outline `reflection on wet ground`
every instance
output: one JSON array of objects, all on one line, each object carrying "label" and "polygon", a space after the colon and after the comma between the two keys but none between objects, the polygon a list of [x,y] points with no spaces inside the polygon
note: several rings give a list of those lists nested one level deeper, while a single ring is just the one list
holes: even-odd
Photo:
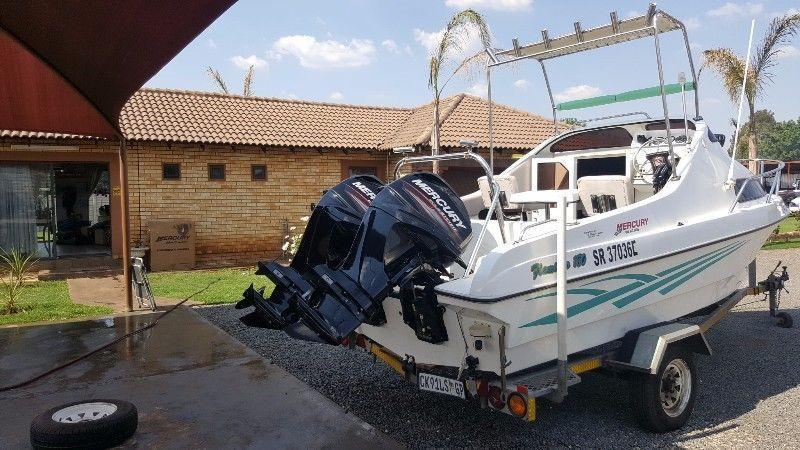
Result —
[{"label": "reflection on wet ground", "polygon": [[[276,366],[272,365],[188,309],[180,309],[165,318],[156,326],[30,386],[0,394],[0,448],[27,446],[29,422],[39,413],[53,406],[74,400],[108,397],[131,401],[139,408],[140,428],[129,446],[163,444],[181,447],[199,446],[210,447],[284,446],[317,447],[352,441],[354,446],[393,445],[389,440]],[[0,384],[7,385],[22,381],[154,321],[156,314],[140,314],[82,322],[0,329]]]}]

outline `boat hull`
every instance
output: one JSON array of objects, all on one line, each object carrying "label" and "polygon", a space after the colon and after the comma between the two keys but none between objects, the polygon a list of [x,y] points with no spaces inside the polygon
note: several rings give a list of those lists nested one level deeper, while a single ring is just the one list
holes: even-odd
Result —
[{"label": "boat hull", "polygon": [[[683,317],[714,304],[741,286],[744,271],[772,230],[770,225],[725,239],[638,263],[569,281],[567,287],[568,323],[568,353],[572,354],[621,338],[629,331]],[[505,326],[506,372],[512,373],[554,360],[557,353],[555,307],[555,287],[544,286],[531,292],[494,302],[475,302],[439,294],[439,302],[447,307],[443,318],[450,340],[440,344],[431,344],[417,340],[412,329],[403,323],[399,299],[389,297],[383,304],[388,323],[378,327],[363,324],[359,331],[398,355],[413,355],[416,364],[460,367],[467,354],[478,357],[478,370],[500,373],[500,329]],[[476,330],[486,330],[485,324],[491,329],[490,336],[476,336]]]}]

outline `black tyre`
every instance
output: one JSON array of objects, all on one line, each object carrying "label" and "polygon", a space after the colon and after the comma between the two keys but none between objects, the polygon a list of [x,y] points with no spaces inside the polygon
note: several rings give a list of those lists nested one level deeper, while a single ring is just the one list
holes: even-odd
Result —
[{"label": "black tyre", "polygon": [[785,312],[778,312],[775,317],[776,317],[776,323],[778,327],[785,328],[791,328],[793,325],[793,321],[792,316]]},{"label": "black tyre", "polygon": [[638,374],[632,377],[630,383],[630,393],[634,411],[641,426],[648,430],[656,432],[667,432],[681,428],[689,419],[695,403],[697,388],[697,382],[696,369],[693,358],[693,354],[679,345],[672,345],[667,348],[656,374]]},{"label": "black tyre", "polygon": [[94,399],[69,403],[51,409],[35,418],[31,424],[30,435],[32,447],[40,449],[101,449],[119,445],[133,435],[138,425],[138,414],[135,405],[125,401],[104,399]]}]

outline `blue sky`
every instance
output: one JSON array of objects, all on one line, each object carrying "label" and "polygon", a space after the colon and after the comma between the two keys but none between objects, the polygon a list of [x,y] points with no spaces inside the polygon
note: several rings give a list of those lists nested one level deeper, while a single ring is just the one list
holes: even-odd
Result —
[{"label": "blue sky", "polygon": [[[573,21],[580,21],[585,29],[608,22],[608,12],[617,10],[621,18],[646,11],[648,1],[484,0],[400,0],[274,1],[240,0],[146,84],[153,87],[207,91],[217,90],[204,70],[211,65],[222,73],[232,91],[238,91],[247,66],[255,63],[254,95],[373,105],[414,106],[430,101],[432,95],[427,87],[428,47],[450,17],[459,10],[470,6],[485,15],[496,47],[509,48],[513,37],[518,37],[522,44],[540,39],[540,29],[548,28],[552,37],[573,31]],[[658,82],[652,40],[643,40],[547,62],[554,93],[563,100],[653,86]],[[728,46],[743,55],[746,50],[750,19],[756,19],[756,44],[773,15],[800,9],[798,1],[768,0],[746,2],[664,0],[658,6],[687,23],[696,64],[700,63],[702,49]],[[539,66],[531,62],[493,73],[493,96],[496,101],[545,115],[551,114]],[[774,110],[779,120],[799,117],[797,81],[800,77],[800,37],[781,53],[773,84],[757,106]],[[736,113],[714,74],[705,70],[700,79],[701,113],[717,131],[729,133],[728,119]],[[689,72],[679,32],[663,36],[666,81],[675,82],[680,71]],[[654,100],[575,111],[572,116],[585,118],[636,110],[659,113],[661,104]],[[445,96],[459,92],[485,93],[485,78],[478,74],[456,78],[446,87]],[[672,115],[679,115],[681,108],[678,96],[669,99]]]}]

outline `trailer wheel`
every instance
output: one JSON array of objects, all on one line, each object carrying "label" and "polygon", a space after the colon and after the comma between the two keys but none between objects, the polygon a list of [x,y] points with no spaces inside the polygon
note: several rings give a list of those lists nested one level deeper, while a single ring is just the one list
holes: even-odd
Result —
[{"label": "trailer wheel", "polygon": [[138,424],[138,414],[135,406],[127,401],[104,399],[95,399],[69,403],[51,409],[35,418],[30,426],[30,440],[34,449],[97,449],[113,447],[122,443],[134,434]]},{"label": "trailer wheel", "polygon": [[664,355],[656,374],[637,374],[631,378],[631,397],[635,415],[643,428],[656,432],[667,432],[680,428],[688,421],[695,403],[697,388],[697,382],[696,369],[693,358],[693,353],[677,343],[669,346]]},{"label": "trailer wheel", "polygon": [[793,325],[793,321],[792,316],[785,312],[778,312],[775,316],[777,320],[777,326],[783,328],[791,328]]}]

